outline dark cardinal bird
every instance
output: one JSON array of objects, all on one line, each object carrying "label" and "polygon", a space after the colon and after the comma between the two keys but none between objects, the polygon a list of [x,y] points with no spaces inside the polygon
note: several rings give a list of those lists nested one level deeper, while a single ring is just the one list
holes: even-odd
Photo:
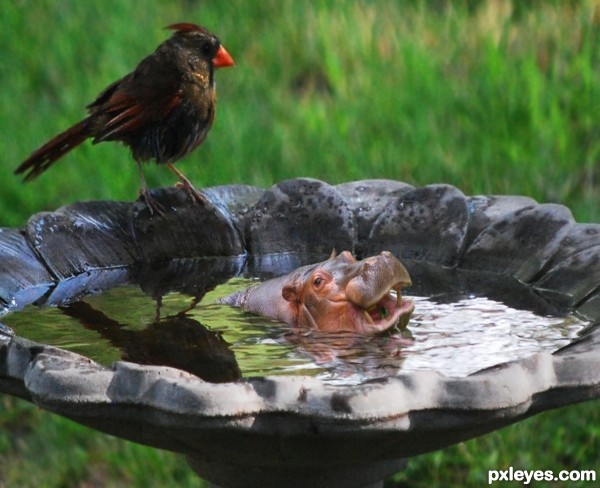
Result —
[{"label": "dark cardinal bird", "polygon": [[183,187],[197,200],[206,203],[202,195],[197,192],[186,177],[172,165],[203,142],[214,120],[216,101],[214,74],[215,68],[233,66],[234,62],[217,37],[201,26],[189,23],[179,23],[167,26],[176,32],[150,55],[141,61],[134,71],[108,86],[87,108],[90,115],[52,139],[37,150],[16,169],[15,174],[25,173],[25,182],[34,179],[47,169],[57,160],[90,137],[94,144],[106,141],[120,141],[130,148],[139,170],[141,181],[141,193],[152,210],[157,210],[159,206],[154,206],[141,169],[141,163],[152,160],[159,164],[164,164],[177,175]]}]

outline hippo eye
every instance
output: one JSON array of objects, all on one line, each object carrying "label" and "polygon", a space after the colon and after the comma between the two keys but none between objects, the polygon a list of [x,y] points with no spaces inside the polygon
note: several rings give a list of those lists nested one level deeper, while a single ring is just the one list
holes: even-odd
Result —
[{"label": "hippo eye", "polygon": [[323,277],[321,276],[316,276],[313,280],[313,286],[318,289],[318,288],[322,287],[325,281]]}]

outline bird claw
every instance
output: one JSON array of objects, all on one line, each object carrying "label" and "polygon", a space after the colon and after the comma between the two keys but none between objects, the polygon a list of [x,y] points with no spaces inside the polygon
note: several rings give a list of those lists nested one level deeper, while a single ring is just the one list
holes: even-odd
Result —
[{"label": "bird claw", "polygon": [[209,201],[206,196],[201,193],[197,190],[186,176],[181,172],[171,163],[166,166],[178,177],[179,181],[175,186],[178,188],[182,188],[190,197],[194,201],[208,207],[212,207],[212,205]]},{"label": "bird claw", "polygon": [[140,197],[146,204],[151,215],[154,216],[155,214],[161,217],[164,217],[166,213],[166,210],[163,205],[158,202],[151,194],[150,190],[148,188],[144,188],[140,190]]},{"label": "bird claw", "polygon": [[205,206],[211,206],[211,205],[206,196],[200,192],[192,185],[187,181],[180,181],[175,184],[176,187],[184,190],[194,202],[201,204]]}]

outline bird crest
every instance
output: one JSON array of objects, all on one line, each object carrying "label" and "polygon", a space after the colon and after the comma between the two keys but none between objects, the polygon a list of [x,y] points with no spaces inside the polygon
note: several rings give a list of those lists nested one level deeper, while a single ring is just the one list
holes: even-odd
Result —
[{"label": "bird crest", "polygon": [[196,24],[190,23],[175,23],[167,26],[166,29],[176,30],[178,32],[205,32],[206,30],[202,27]]}]

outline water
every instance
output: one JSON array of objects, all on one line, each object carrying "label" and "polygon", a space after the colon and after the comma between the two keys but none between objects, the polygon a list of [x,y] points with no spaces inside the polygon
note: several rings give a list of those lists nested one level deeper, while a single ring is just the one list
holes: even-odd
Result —
[{"label": "water", "polygon": [[419,297],[415,299],[416,312],[410,328],[415,340],[414,345],[405,350],[405,361],[402,368],[409,370],[434,369],[451,376],[464,376],[479,370],[499,363],[532,355],[543,350],[554,351],[570,343],[589,323],[571,314],[564,317],[541,316],[526,310],[518,310],[484,297],[471,297],[450,303],[438,303]]},{"label": "water", "polygon": [[236,278],[196,297],[173,291],[162,296],[158,303],[134,285],[121,286],[62,308],[28,306],[24,310],[4,317],[3,322],[14,329],[17,334],[35,341],[54,345],[79,353],[106,365],[121,359],[147,364],[169,365],[187,370],[209,381],[231,381],[243,376],[297,374],[315,376],[330,384],[339,385],[357,384],[370,379],[418,370],[436,370],[448,376],[463,376],[499,363],[528,356],[543,350],[553,351],[571,342],[587,324],[575,316],[551,317],[509,307],[498,301],[483,297],[443,294],[432,298],[412,296],[416,306],[407,330],[368,338],[345,332],[337,333],[310,331],[292,334],[289,327],[215,302],[219,298],[256,283],[252,280]]}]

